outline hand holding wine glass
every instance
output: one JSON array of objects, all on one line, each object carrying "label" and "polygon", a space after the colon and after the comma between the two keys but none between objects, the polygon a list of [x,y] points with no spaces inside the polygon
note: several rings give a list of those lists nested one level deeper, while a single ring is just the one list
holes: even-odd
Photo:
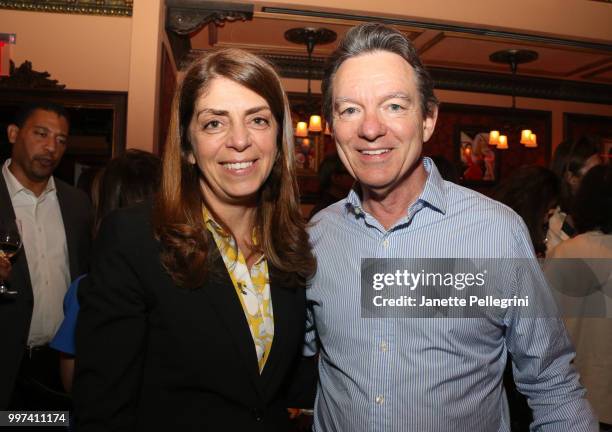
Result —
[{"label": "hand holding wine glass", "polygon": [[20,232],[21,232],[19,220],[15,220],[13,225],[5,222],[0,222],[0,296],[12,296],[17,294],[17,292],[11,290],[6,280],[10,274],[11,268],[10,260],[19,252],[22,244]]}]

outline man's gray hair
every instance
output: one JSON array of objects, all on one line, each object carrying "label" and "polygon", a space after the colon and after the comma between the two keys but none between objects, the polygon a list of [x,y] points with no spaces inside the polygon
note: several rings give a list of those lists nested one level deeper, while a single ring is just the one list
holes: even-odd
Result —
[{"label": "man's gray hair", "polygon": [[433,82],[428,72],[424,67],[411,41],[401,32],[388,26],[378,23],[365,23],[350,29],[346,34],[328,60],[322,84],[323,104],[323,113],[327,122],[332,125],[333,102],[332,98],[333,88],[333,79],[337,71],[343,62],[351,58],[367,53],[378,51],[387,51],[398,55],[411,65],[415,72],[417,89],[420,95],[420,107],[423,118],[432,114],[434,109],[439,103],[433,92]]}]

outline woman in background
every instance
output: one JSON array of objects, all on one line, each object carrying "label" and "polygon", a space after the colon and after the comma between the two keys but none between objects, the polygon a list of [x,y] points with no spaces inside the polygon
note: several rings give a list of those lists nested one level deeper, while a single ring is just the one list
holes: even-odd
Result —
[{"label": "woman in background", "polygon": [[220,50],[196,59],[187,71],[175,95],[164,157],[161,187],[153,208],[142,206],[118,211],[104,219],[99,234],[91,272],[79,294],[82,307],[77,328],[78,357],[74,388],[78,432],[126,430],[228,431],[249,430],[284,431],[290,427],[286,408],[302,405],[291,397],[290,385],[299,361],[304,332],[305,314],[305,280],[316,268],[300,211],[293,155],[293,132],[288,104],[279,78],[269,64],[255,55],[239,50]]},{"label": "woman in background", "polygon": [[[114,210],[135,205],[152,198],[159,185],[161,174],[161,163],[158,157],[146,151],[130,149],[122,155],[112,159],[95,177],[92,186],[91,195],[95,211],[94,232],[94,238],[104,217]],[[49,345],[60,352],[60,371],[63,385],[67,392],[71,392],[74,371],[75,355],[75,330],[79,307],[77,292],[81,279],[87,275],[83,275],[73,281],[64,298],[64,319],[54,338]]]},{"label": "woman in background", "polygon": [[501,182],[493,194],[493,198],[509,206],[522,218],[528,229],[533,246],[537,256],[541,257],[545,255],[547,242],[546,235],[548,228],[548,221],[552,213],[559,203],[560,189],[559,181],[553,172],[543,167],[533,165],[520,167],[510,176]]},{"label": "woman in background", "polygon": [[555,150],[551,164],[551,170],[558,176],[561,186],[561,193],[559,205],[550,218],[548,231],[546,236],[547,240],[547,250],[549,251],[563,241],[573,237],[576,233],[573,221],[571,216],[574,205],[574,197],[585,174],[593,167],[602,163],[603,161],[600,155],[600,143],[596,140],[586,136],[576,139],[572,139],[561,142]]},{"label": "woman in background", "polygon": [[587,397],[599,418],[602,431],[612,431],[612,168],[612,164],[595,166],[585,175],[575,196],[572,216],[578,235],[561,243],[550,251],[545,267],[545,273],[551,284],[561,295],[560,302],[569,334],[576,350],[575,365],[580,374],[581,381],[587,391]]}]

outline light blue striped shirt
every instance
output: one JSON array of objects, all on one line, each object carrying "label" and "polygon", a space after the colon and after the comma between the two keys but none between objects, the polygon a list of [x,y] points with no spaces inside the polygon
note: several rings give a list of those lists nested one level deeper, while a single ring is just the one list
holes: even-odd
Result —
[{"label": "light blue striped shirt", "polygon": [[[561,321],[555,318],[525,318],[511,308],[499,319],[473,318],[435,318],[425,319],[361,318],[360,264],[362,258],[533,258],[532,247],[523,221],[509,208],[473,191],[443,180],[431,160],[424,157],[424,165],[429,174],[422,194],[408,210],[407,215],[388,230],[362,208],[359,196],[354,190],[345,199],[318,213],[309,232],[318,262],[318,269],[307,290],[310,330],[306,336],[305,355],[319,354],[320,381],[315,404],[314,430],[318,432],[344,431],[353,432],[441,432],[510,431],[508,408],[502,381],[508,351],[512,354],[514,377],[520,391],[527,396],[534,413],[534,429],[540,431],[597,431],[597,424],[570,362],[574,354]],[[523,276],[540,284],[539,269],[532,275]]]}]

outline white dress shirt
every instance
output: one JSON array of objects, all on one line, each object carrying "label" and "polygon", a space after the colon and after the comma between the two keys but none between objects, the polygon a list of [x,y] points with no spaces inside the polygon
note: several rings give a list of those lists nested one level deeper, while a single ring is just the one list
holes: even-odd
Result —
[{"label": "white dress shirt", "polygon": [[54,336],[63,318],[62,302],[70,282],[70,276],[67,245],[64,225],[56,192],[54,178],[50,177],[45,189],[38,198],[34,193],[23,186],[8,169],[12,159],[8,159],[1,168],[16,217],[21,223],[22,241],[27,260],[34,298],[33,312],[28,339],[28,346],[39,346],[48,343]]}]

